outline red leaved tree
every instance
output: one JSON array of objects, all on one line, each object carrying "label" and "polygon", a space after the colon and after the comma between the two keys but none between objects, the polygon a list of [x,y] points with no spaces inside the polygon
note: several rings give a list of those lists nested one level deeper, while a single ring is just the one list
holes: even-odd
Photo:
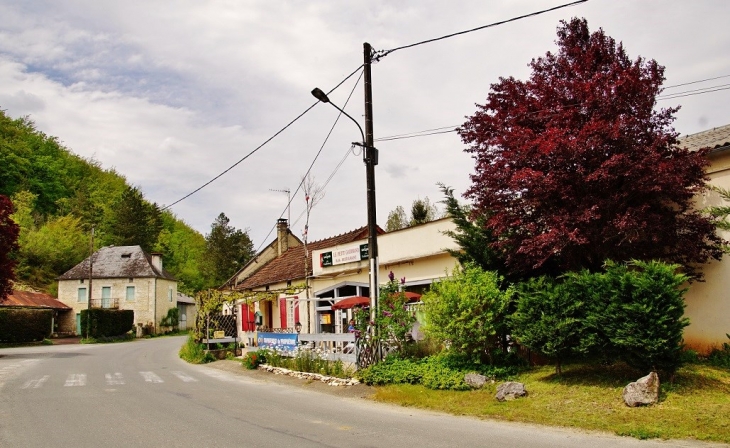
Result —
[{"label": "red leaved tree", "polygon": [[623,47],[600,30],[590,34],[585,19],[573,19],[558,26],[557,54],[550,53],[529,63],[533,73],[526,82],[507,77],[492,85],[486,102],[458,131],[475,161],[475,173],[471,175],[472,185],[464,195],[474,201],[474,214],[488,216],[486,226],[497,238],[492,245],[504,255],[509,271],[522,276],[600,268],[605,260],[655,259],[684,265],[690,275],[698,275],[697,264],[721,257],[721,242],[710,219],[692,209],[692,198],[705,188],[706,152],[691,152],[677,147],[677,135],[672,126],[677,108],[655,109],[657,95],[661,92],[664,69],[653,60],[629,59]]},{"label": "red leaved tree", "polygon": [[12,280],[15,280],[14,270],[16,263],[10,256],[10,253],[18,249],[17,241],[19,233],[19,226],[9,217],[13,212],[13,205],[9,198],[0,194],[0,303],[12,292]]}]

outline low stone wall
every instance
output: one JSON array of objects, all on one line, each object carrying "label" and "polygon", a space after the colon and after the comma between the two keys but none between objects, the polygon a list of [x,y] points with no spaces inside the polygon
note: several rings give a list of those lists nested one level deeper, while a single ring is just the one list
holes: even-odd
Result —
[{"label": "low stone wall", "polygon": [[320,381],[332,386],[351,386],[359,384],[359,380],[352,378],[348,378],[346,379],[328,376],[316,373],[293,371],[285,368],[275,367],[265,364],[261,364],[257,368],[275,374],[286,375],[307,380]]}]

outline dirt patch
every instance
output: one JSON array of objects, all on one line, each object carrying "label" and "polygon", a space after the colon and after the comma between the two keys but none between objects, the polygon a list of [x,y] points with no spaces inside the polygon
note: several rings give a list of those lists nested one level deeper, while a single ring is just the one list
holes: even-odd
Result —
[{"label": "dirt patch", "polygon": [[208,364],[208,366],[238,375],[254,378],[261,381],[302,388],[332,395],[348,398],[368,398],[376,392],[373,387],[362,384],[351,386],[331,386],[319,381],[314,381],[301,379],[287,375],[275,374],[262,370],[249,370],[242,367],[240,360],[221,360]]}]

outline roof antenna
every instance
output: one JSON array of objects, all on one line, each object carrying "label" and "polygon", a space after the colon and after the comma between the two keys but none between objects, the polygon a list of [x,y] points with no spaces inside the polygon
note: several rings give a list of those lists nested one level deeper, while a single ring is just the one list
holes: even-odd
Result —
[{"label": "roof antenna", "polygon": [[291,221],[290,208],[291,202],[290,193],[290,189],[286,188],[287,189],[269,189],[269,191],[275,192],[286,193],[288,198],[287,208],[288,216],[288,226],[291,226]]}]

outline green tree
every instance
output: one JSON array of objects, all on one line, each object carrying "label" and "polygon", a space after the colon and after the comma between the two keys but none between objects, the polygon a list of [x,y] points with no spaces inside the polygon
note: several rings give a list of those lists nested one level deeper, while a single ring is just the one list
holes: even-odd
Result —
[{"label": "green tree", "polygon": [[127,186],[116,206],[111,228],[114,244],[119,246],[138,245],[148,252],[152,251],[162,227],[160,207],[145,200],[140,190],[136,187]]},{"label": "green tree", "polygon": [[425,308],[426,322],[424,329],[427,335],[437,340],[448,344],[451,350],[457,354],[462,355],[471,362],[481,363],[492,362],[494,351],[501,348],[498,334],[504,332],[507,311],[514,294],[514,288],[499,289],[503,279],[494,271],[485,271],[477,266],[469,265],[455,268],[450,276],[438,282],[432,284],[431,290],[422,296]]},{"label": "green tree", "polygon": [[399,205],[393,210],[389,213],[387,218],[386,225],[386,232],[390,232],[402,229],[408,227],[408,219],[402,206]]},{"label": "green tree", "polygon": [[214,281],[208,281],[203,277],[202,266],[206,249],[206,241],[203,235],[194,230],[184,222],[178,219],[169,211],[163,211],[162,216],[162,230],[159,235],[154,250],[163,254],[164,266],[178,281],[178,290],[192,296]]},{"label": "green tree", "polygon": [[220,213],[211,226],[211,232],[205,236],[206,244],[205,260],[203,269],[206,279],[213,281],[212,286],[217,286],[223,284],[252,258],[254,254],[254,247],[247,230],[239,230],[229,224],[230,220],[224,213]]}]

